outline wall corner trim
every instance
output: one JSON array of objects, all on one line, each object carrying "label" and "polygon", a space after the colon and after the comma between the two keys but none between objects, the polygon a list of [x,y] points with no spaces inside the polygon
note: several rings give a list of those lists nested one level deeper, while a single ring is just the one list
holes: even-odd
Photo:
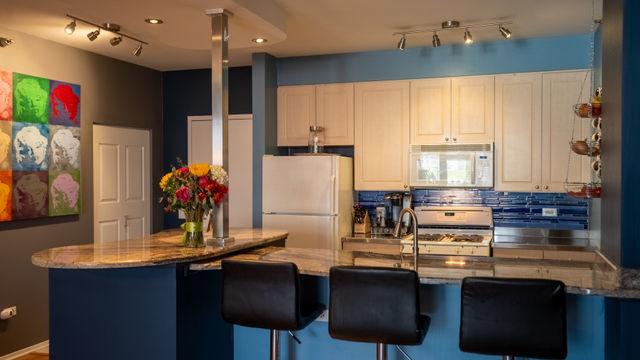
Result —
[{"label": "wall corner trim", "polygon": [[26,348],[22,349],[6,355],[0,356],[0,360],[13,360],[31,353],[36,352],[45,353],[49,353],[49,339],[40,343],[35,344]]}]

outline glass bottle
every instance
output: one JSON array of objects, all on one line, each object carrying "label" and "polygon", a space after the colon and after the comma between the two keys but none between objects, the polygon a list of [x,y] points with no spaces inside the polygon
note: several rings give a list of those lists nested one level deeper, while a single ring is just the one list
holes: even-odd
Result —
[{"label": "glass bottle", "polygon": [[325,139],[324,136],[324,131],[323,127],[319,126],[310,126],[309,130],[308,149],[309,153],[322,153],[324,150]]}]

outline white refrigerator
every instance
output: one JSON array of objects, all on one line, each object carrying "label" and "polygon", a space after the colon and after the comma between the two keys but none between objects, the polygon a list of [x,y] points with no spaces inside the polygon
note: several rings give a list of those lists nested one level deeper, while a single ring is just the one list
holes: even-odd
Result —
[{"label": "white refrigerator", "polygon": [[351,158],[334,155],[284,156],[265,155],[263,159],[263,227],[288,230],[289,234],[285,246],[299,248],[341,249],[341,238],[350,235],[352,230],[353,178],[353,164]]}]

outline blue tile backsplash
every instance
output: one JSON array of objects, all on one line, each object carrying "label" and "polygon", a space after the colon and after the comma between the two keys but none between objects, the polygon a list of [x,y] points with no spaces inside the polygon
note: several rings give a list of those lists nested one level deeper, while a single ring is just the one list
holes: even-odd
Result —
[{"label": "blue tile backsplash", "polygon": [[[503,192],[484,190],[437,190],[417,189],[412,191],[413,197],[413,206],[432,205],[483,206],[489,206],[493,208],[494,225],[498,227],[517,227],[563,229],[587,230],[589,226],[589,201],[584,199],[577,199],[563,193],[541,193]],[[355,200],[369,210],[372,220],[375,216],[375,206],[384,203],[384,198],[385,191],[358,191]],[[542,216],[542,208],[557,208],[557,217]]]}]

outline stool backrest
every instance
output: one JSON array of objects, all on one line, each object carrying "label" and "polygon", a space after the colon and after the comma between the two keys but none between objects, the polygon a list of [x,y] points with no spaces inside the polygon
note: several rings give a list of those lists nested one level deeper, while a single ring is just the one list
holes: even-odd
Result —
[{"label": "stool backrest", "polygon": [[329,328],[330,335],[334,338],[353,341],[394,344],[412,343],[421,338],[419,323],[420,310],[419,297],[419,281],[417,272],[410,270],[387,268],[344,266],[330,268],[330,295]]},{"label": "stool backrest", "polygon": [[227,260],[222,260],[223,289],[222,298],[222,315],[225,320],[235,324],[252,327],[281,330],[292,330],[297,328],[300,321],[300,283],[298,269],[294,263],[275,263]]},{"label": "stool backrest", "polygon": [[517,356],[550,359],[565,358],[567,353],[566,306],[566,294],[564,285],[561,281],[529,279],[482,278],[470,277],[463,279],[461,293],[461,309],[459,346],[462,351],[483,354]]}]

